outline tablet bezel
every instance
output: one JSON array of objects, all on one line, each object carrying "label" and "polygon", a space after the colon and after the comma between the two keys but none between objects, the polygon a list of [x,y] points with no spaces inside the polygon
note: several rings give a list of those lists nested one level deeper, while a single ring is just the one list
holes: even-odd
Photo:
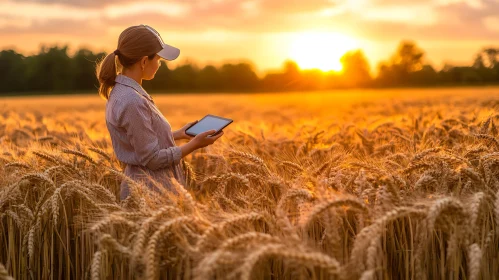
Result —
[{"label": "tablet bezel", "polygon": [[199,123],[204,119],[210,117],[211,117],[227,121],[229,122],[226,124],[218,130],[213,134],[209,135],[212,136],[213,136],[217,134],[222,130],[233,122],[233,120],[231,119],[225,118],[218,116],[210,114],[208,114],[205,116],[200,120],[194,124],[190,126],[185,130],[185,134],[190,136],[194,137],[199,134],[189,134],[187,131],[198,123]]}]

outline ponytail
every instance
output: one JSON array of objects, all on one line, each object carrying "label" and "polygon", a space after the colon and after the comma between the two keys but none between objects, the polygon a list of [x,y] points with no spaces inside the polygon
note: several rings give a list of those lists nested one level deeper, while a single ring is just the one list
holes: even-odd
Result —
[{"label": "ponytail", "polygon": [[142,57],[147,56],[151,59],[163,48],[155,34],[150,31],[146,26],[142,25],[128,27],[122,32],[119,37],[116,51],[109,53],[104,59],[97,63],[96,68],[96,75],[100,85],[98,92],[101,97],[108,100],[111,90],[116,84],[115,80],[117,76],[117,71],[130,67],[142,59]]},{"label": "ponytail", "polygon": [[116,84],[115,80],[117,76],[116,57],[117,57],[115,53],[111,52],[101,61],[97,64],[96,71],[96,75],[100,85],[99,90],[99,95],[103,98],[107,100],[109,99],[109,95],[112,88]]}]

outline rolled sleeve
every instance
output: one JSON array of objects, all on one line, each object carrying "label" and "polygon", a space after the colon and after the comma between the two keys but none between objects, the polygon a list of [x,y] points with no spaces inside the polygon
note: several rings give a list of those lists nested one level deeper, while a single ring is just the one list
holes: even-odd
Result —
[{"label": "rolled sleeve", "polygon": [[124,107],[122,116],[123,118],[123,127],[126,131],[130,143],[134,149],[138,161],[141,165],[153,170],[167,167],[179,163],[181,158],[181,152],[180,147],[175,146],[164,149],[160,149],[159,143],[157,135],[152,126],[152,111],[145,101],[138,96],[134,98]]},{"label": "rolled sleeve", "polygon": [[182,152],[180,148],[181,147],[175,146],[175,147],[171,147],[166,149],[162,149],[159,151],[159,155],[157,159],[158,160],[154,159],[148,164],[153,165],[152,168],[149,165],[148,168],[154,169],[155,166],[167,166],[172,164],[179,164],[182,156]]}]

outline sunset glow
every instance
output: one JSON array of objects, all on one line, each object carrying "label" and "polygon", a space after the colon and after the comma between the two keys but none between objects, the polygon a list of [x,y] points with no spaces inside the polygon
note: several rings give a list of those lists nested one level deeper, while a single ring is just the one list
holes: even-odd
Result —
[{"label": "sunset glow", "polygon": [[332,70],[337,71],[342,71],[342,65],[340,62],[340,58],[348,51],[358,48],[359,46],[358,42],[354,39],[348,36],[338,33],[316,32],[298,33],[291,44],[289,55],[292,60],[296,61],[300,68],[305,69],[310,69],[314,68],[326,71]]},{"label": "sunset glow", "polygon": [[0,0],[0,49],[13,49],[26,56],[37,54],[43,45],[68,45],[70,56],[80,48],[87,48],[96,53],[115,51],[120,33],[131,25],[148,24],[160,32],[165,41],[181,50],[180,58],[168,64],[173,68],[187,61],[194,61],[201,66],[209,64],[221,64],[227,61],[252,61],[256,72],[262,77],[266,71],[278,70],[287,59],[296,60],[301,69],[341,70],[340,57],[350,49],[361,49],[372,67],[389,58],[401,40],[414,40],[425,50],[427,61],[440,69],[444,64],[461,65],[470,65],[479,50],[484,46],[499,45],[499,2],[479,0],[427,0],[423,1],[407,0],[311,0],[307,1],[293,0],[210,0],[196,1],[174,0],[165,1],[151,0],[100,1],[96,0]]}]

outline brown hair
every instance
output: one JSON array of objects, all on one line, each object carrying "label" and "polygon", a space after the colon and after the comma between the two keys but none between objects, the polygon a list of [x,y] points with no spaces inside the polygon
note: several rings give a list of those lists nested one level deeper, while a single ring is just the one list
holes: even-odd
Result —
[{"label": "brown hair", "polygon": [[118,40],[117,55],[113,52],[109,53],[100,61],[96,64],[96,75],[100,85],[99,90],[99,95],[107,100],[111,91],[115,84],[115,80],[118,71],[121,67],[126,68],[131,66],[140,60],[143,56],[148,56],[149,59],[153,59],[157,53],[162,49],[162,47],[156,36],[148,29],[142,25],[127,27],[120,35]]}]

